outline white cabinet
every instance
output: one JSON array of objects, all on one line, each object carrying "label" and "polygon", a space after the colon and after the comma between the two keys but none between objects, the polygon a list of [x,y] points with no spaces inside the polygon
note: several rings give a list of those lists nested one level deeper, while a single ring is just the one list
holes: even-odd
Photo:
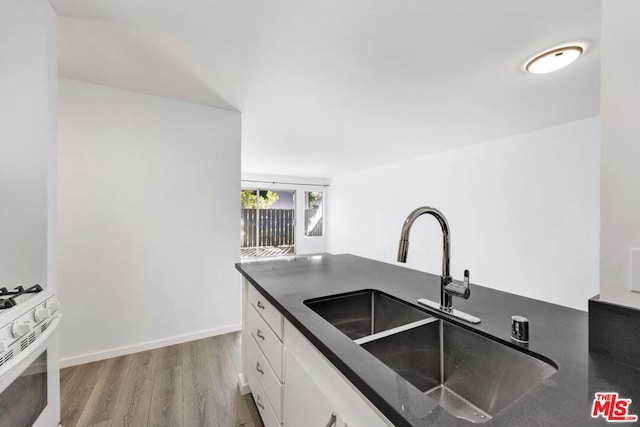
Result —
[{"label": "white cabinet", "polygon": [[277,377],[282,381],[282,361],[283,347],[282,343],[274,332],[270,328],[253,306],[247,307],[247,319],[246,328],[265,356]]},{"label": "white cabinet", "polygon": [[[295,402],[288,402],[287,397],[296,393],[288,388],[292,382],[296,384],[298,371],[287,364],[292,360],[300,365],[307,378],[303,381],[309,381],[318,392],[328,402],[328,408],[335,412],[342,421],[345,427],[379,427],[392,426],[393,424],[373,406],[337,368],[324,357],[317,348],[310,343],[291,323],[285,320],[284,325],[285,347],[286,347],[285,380],[284,418],[287,419],[289,411],[296,411]],[[298,424],[285,424],[285,427],[298,427]],[[314,405],[315,401],[310,400],[309,404]],[[319,397],[313,400],[321,400]]]},{"label": "white cabinet", "polygon": [[283,358],[284,348],[281,338],[283,334],[283,319],[281,314],[270,304],[245,279],[244,283],[243,314],[243,357],[244,375],[264,423],[268,427],[278,427],[282,425],[283,399],[284,390],[283,379]]},{"label": "white cabinet", "polygon": [[277,336],[281,341],[283,337],[283,321],[282,316],[254,287],[250,285],[247,291],[248,300]]},{"label": "white cabinet", "polygon": [[335,409],[316,385],[313,380],[300,364],[291,352],[287,352],[286,359],[286,378],[284,424],[286,426],[331,427],[344,427],[344,423],[337,415]]},{"label": "white cabinet", "polygon": [[250,370],[260,384],[271,405],[274,412],[278,419],[282,419],[282,407],[283,385],[276,376],[266,358],[253,338],[247,340],[246,355],[246,368]]},{"label": "white cabinet", "polygon": [[271,405],[268,394],[264,390],[261,384],[253,372],[249,371],[247,375],[248,380],[252,395],[258,409],[258,411],[265,427],[279,427],[281,424],[274,411]]},{"label": "white cabinet", "polygon": [[332,364],[245,279],[244,283],[243,328],[243,346],[244,374],[240,378],[245,378],[264,422],[267,427],[384,427],[392,425]]}]

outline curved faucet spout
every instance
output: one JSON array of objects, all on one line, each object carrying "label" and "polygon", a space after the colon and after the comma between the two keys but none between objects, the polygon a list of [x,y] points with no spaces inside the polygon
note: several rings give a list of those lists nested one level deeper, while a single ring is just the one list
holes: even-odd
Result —
[{"label": "curved faucet spout", "polygon": [[402,228],[397,258],[398,262],[406,262],[408,251],[409,239],[409,235],[413,224],[417,218],[424,214],[429,214],[436,218],[442,228],[443,238],[442,273],[441,284],[441,298],[440,305],[442,310],[449,311],[452,309],[452,296],[447,292],[445,288],[452,280],[450,273],[450,234],[448,222],[442,213],[438,210],[434,208],[425,206],[426,207],[420,207],[414,210],[409,214],[404,223]]},{"label": "curved faucet spout", "polygon": [[406,262],[408,252],[409,240],[409,235],[413,224],[417,218],[424,214],[429,214],[435,217],[441,226],[443,235],[443,247],[442,270],[442,276],[448,278],[450,277],[450,232],[448,222],[442,213],[438,210],[434,208],[425,206],[426,207],[420,207],[414,210],[409,214],[404,223],[402,228],[398,252],[397,259],[398,262]]},{"label": "curved faucet spout", "polygon": [[455,318],[463,320],[473,324],[482,322],[479,318],[462,312],[453,308],[453,295],[466,299],[470,296],[469,271],[465,269],[464,278],[464,283],[461,284],[453,282],[450,272],[450,232],[448,222],[442,213],[438,210],[434,208],[425,206],[416,209],[411,212],[406,219],[402,228],[397,257],[397,261],[405,263],[407,258],[409,242],[409,235],[414,222],[419,217],[424,214],[429,214],[437,219],[442,229],[443,239],[442,274],[440,292],[440,303],[435,302],[424,298],[419,299],[418,303],[439,311]]}]

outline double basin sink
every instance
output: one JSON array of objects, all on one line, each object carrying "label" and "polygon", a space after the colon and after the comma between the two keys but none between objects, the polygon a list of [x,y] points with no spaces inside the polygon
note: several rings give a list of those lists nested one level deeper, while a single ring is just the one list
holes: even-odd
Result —
[{"label": "double basin sink", "polygon": [[430,398],[436,401],[442,408],[456,417],[475,422],[486,422],[558,370],[551,360],[546,361],[464,328],[432,316],[426,312],[374,289],[355,292],[304,301],[306,305]]}]

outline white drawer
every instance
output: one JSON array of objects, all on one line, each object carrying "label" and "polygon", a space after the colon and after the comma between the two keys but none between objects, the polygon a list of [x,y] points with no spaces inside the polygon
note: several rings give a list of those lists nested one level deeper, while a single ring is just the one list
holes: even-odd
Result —
[{"label": "white drawer", "polygon": [[256,343],[252,337],[247,337],[248,342],[246,359],[247,361],[247,369],[252,370],[260,383],[269,401],[278,420],[282,420],[282,406],[283,386],[275,374]]},{"label": "white drawer", "polygon": [[[341,418],[337,415],[333,404],[329,401],[329,397],[339,399],[342,397],[334,396],[327,396],[318,388],[313,379],[291,352],[287,351],[286,358],[286,368],[287,382],[284,399],[285,405],[284,419],[283,419],[285,427],[294,426],[323,426],[344,427],[344,423]],[[334,424],[329,422],[335,417]]]},{"label": "white drawer", "polygon": [[269,326],[275,333],[282,342],[283,336],[283,318],[280,312],[263,297],[253,286],[249,284],[248,289],[248,298],[251,303],[265,320]]},{"label": "white drawer", "polygon": [[247,377],[253,397],[265,427],[280,427],[281,425],[274,412],[259,381],[256,377],[253,371],[250,370]]},{"label": "white drawer", "polygon": [[281,383],[283,378],[282,372],[283,370],[283,345],[273,331],[269,328],[264,320],[253,307],[247,309],[247,328],[255,341],[259,346],[278,379]]}]

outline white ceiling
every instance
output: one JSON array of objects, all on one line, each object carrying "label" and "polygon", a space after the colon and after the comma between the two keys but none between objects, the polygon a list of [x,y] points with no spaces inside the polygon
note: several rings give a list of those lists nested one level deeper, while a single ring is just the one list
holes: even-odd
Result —
[{"label": "white ceiling", "polygon": [[[376,166],[576,120],[599,115],[600,0],[457,0],[320,0],[136,0],[51,0],[59,14],[59,67],[61,76],[223,108],[233,108],[242,112],[242,172],[306,176],[334,176],[354,170]],[[524,61],[536,52],[576,39],[589,45],[585,55],[570,67],[549,75],[529,75],[520,70]]]}]

